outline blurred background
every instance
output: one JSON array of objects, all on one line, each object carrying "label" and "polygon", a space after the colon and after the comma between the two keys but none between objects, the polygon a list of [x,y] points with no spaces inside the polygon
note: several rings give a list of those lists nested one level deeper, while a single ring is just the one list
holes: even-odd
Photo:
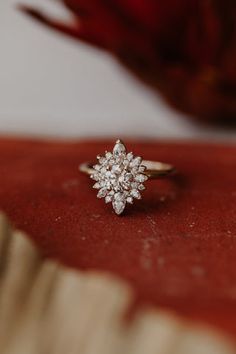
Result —
[{"label": "blurred background", "polygon": [[[119,64],[107,53],[83,43],[71,39],[36,23],[17,9],[16,5],[21,0],[0,0],[0,37],[1,49],[0,72],[0,132],[11,134],[76,137],[105,136],[109,135],[120,136],[149,137],[223,140],[234,141],[236,136],[233,128],[229,129],[213,125],[208,125],[189,118],[186,114],[178,112],[168,106],[160,96],[144,85]],[[56,1],[44,0],[26,0],[25,3],[44,10],[48,15],[68,21],[73,17],[63,6]]]}]

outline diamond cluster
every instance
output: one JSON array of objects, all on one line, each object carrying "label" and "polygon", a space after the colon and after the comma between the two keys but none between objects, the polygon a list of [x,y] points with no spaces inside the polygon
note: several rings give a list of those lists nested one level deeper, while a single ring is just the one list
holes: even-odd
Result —
[{"label": "diamond cluster", "polygon": [[111,202],[115,212],[119,215],[123,212],[127,203],[132,204],[134,199],[141,199],[141,195],[140,192],[145,189],[144,183],[148,178],[145,174],[146,167],[142,164],[142,158],[138,156],[134,156],[132,152],[126,154],[126,147],[119,139],[115,145],[112,152],[106,152],[104,156],[97,156],[98,163],[93,166],[94,171],[90,177],[97,182],[92,187],[99,190],[97,196],[99,198],[105,198],[106,204]]}]

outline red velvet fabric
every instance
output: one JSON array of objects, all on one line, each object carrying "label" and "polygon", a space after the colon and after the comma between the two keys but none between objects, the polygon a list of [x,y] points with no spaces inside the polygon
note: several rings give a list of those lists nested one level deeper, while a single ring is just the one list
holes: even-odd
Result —
[{"label": "red velvet fabric", "polygon": [[107,141],[72,142],[6,139],[0,139],[0,208],[5,211],[17,227],[27,232],[37,244],[45,256],[56,258],[69,266],[81,269],[92,269],[109,271],[127,280],[134,287],[137,298],[136,304],[149,303],[171,309],[182,315],[214,324],[236,335],[236,160],[236,146],[184,143],[127,141],[128,149],[149,159],[164,161],[175,164],[180,174],[171,180],[148,181],[142,200],[129,208],[123,216],[117,217],[112,210],[111,206],[96,198],[96,191],[92,189],[92,181],[78,171],[79,163],[92,159],[98,154],[112,147],[113,142]]}]

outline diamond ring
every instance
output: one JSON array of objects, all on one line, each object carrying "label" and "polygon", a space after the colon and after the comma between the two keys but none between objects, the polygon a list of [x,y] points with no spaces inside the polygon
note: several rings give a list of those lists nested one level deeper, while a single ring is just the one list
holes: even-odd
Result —
[{"label": "diamond ring", "polygon": [[152,179],[168,175],[174,172],[174,167],[168,164],[159,162],[142,160],[141,156],[136,156],[131,152],[128,153],[124,144],[121,140],[117,140],[112,152],[105,151],[104,156],[97,156],[97,164],[87,163],[80,164],[79,170],[84,173],[88,174],[95,182],[93,188],[98,190],[97,197],[100,198],[105,198],[105,203],[111,203],[116,214],[119,215],[123,212],[127,203],[132,204],[135,199],[141,199],[141,193],[145,188],[144,183],[150,178]]}]

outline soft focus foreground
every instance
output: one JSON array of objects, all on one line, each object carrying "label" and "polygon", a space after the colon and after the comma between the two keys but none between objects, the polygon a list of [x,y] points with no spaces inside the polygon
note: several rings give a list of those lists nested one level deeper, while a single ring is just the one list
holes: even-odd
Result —
[{"label": "soft focus foreground", "polygon": [[66,353],[101,354],[157,354],[190,354],[235,354],[235,345],[227,338],[207,327],[197,326],[183,320],[169,313],[156,310],[140,311],[130,323],[124,323],[124,315],[130,305],[131,297],[130,289],[123,283],[109,276],[99,273],[83,273],[66,269],[54,262],[43,261],[38,252],[25,235],[12,229],[4,216],[0,214],[0,255],[1,263],[0,284],[1,288],[0,297],[0,346],[1,354],[62,354]]}]

